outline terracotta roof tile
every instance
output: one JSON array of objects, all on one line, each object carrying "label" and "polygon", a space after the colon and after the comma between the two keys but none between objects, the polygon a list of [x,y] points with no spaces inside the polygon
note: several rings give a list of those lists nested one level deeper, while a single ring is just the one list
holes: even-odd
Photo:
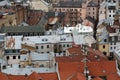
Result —
[{"label": "terracotta roof tile", "polygon": [[[114,74],[117,73],[116,64],[116,62],[114,61],[98,61],[94,62],[87,62],[87,66],[89,71],[89,75],[97,77],[102,76],[106,76],[110,74]],[[75,79],[76,78],[72,76],[75,75],[77,72],[82,73],[84,72],[84,66],[85,64],[81,62],[58,62],[58,69],[59,75],[61,80],[65,80],[69,78],[71,78]],[[110,80],[109,78],[108,80]],[[114,78],[113,80],[115,80]]]},{"label": "terracotta roof tile", "polygon": [[58,78],[57,73],[39,73],[39,76],[41,76],[43,80],[58,80]]},{"label": "terracotta roof tile", "polygon": [[92,80],[104,80],[100,78],[101,77],[97,77]]},{"label": "terracotta roof tile", "polygon": [[73,74],[69,77],[69,80],[86,80],[86,79],[85,75],[79,72],[77,72]]},{"label": "terracotta roof tile", "polygon": [[0,80],[10,80],[8,78],[5,74],[0,72]]},{"label": "terracotta roof tile", "polygon": [[60,78],[61,80],[65,80],[70,77],[70,76],[78,71],[81,73],[82,73],[84,69],[83,65],[84,67],[83,63],[75,62],[59,62],[58,64],[59,68],[58,66],[59,70],[59,72]]},{"label": "terracotta roof tile", "polygon": [[25,79],[27,80],[38,80],[42,79],[41,75],[40,77],[38,73],[34,72]]},{"label": "terracotta roof tile", "polygon": [[[109,74],[117,73],[116,64],[116,62],[114,61],[101,61],[99,62],[91,62],[87,63],[87,66],[90,68],[88,68],[90,72],[90,75],[95,76],[105,76]],[[98,65],[97,66],[97,67],[94,66]]]},{"label": "terracotta roof tile", "polygon": [[113,28],[110,26],[106,26],[107,31],[110,33],[115,33],[115,28]]},{"label": "terracotta roof tile", "polygon": [[[56,57],[55,60],[58,62],[76,62],[74,61],[80,62],[81,61],[86,57],[80,47],[74,47],[70,48],[66,51],[71,55],[69,56]],[[97,50],[93,50],[92,48],[88,48],[88,52],[87,59],[90,61],[108,61],[107,57],[101,52]]]},{"label": "terracotta roof tile", "polygon": [[9,79],[10,80],[26,80],[26,77],[23,75],[7,75]]},{"label": "terracotta roof tile", "polygon": [[30,11],[28,16],[30,17],[28,18],[27,23],[30,25],[37,25],[40,20],[41,16],[42,16],[42,12],[40,11]]},{"label": "terracotta roof tile", "polygon": [[[120,76],[116,73],[117,74],[111,74],[107,76],[107,80],[120,80]],[[111,67],[111,69],[112,69],[112,68]]]}]

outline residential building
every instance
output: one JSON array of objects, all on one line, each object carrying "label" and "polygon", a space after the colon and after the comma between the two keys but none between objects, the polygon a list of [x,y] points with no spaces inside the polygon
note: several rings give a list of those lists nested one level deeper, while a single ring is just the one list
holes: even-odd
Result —
[{"label": "residential building", "polygon": [[5,34],[2,34],[1,32],[0,37],[0,57],[3,57],[4,55],[4,46],[5,42],[4,44],[5,40]]},{"label": "residential building", "polygon": [[[98,45],[98,51],[99,49],[102,53],[103,51],[103,54],[106,54],[104,55],[109,56],[109,41],[108,36],[109,34],[107,30],[107,25],[101,25],[97,27],[97,36],[96,34],[97,38],[97,45],[98,43],[97,47]],[[108,25],[108,27],[109,27],[109,26]]]},{"label": "residential building", "polygon": [[51,53],[47,54],[49,53],[40,54],[36,52],[30,52],[29,54],[29,52],[26,54],[21,54],[20,57],[20,61],[19,65],[20,63],[20,68],[24,68],[29,65],[30,65],[34,68],[40,68],[45,67],[50,68],[54,67],[54,53]]},{"label": "residential building", "polygon": [[75,25],[81,21],[81,19],[85,19],[87,16],[91,16],[92,18],[97,19],[98,13],[97,14],[98,10],[97,12],[98,8],[97,10],[98,7],[94,2],[90,1],[85,2],[79,1],[60,1],[58,4],[60,5],[55,5],[54,7],[54,11],[62,12],[66,12],[67,15],[65,16],[69,16],[65,18],[67,18],[66,21],[68,21],[68,24]]},{"label": "residential building", "polygon": [[[77,77],[75,76],[78,75],[80,76],[76,78],[79,79],[86,80],[86,78],[91,80],[92,78],[93,80],[99,78],[102,80],[103,79],[109,80],[111,75],[115,76],[116,74],[119,77],[119,72],[118,68],[116,68],[117,66],[116,61],[108,61],[107,57],[105,57],[105,55],[101,54],[103,53],[97,50],[95,50],[84,45],[81,45],[83,46],[69,48],[66,52],[66,56],[60,57],[56,57],[56,59],[55,59],[57,63],[56,62],[58,69],[57,67],[57,72],[60,80],[64,80],[69,79],[71,80]],[[94,65],[99,65],[99,66],[95,68]],[[111,66],[114,69],[110,70]],[[70,67],[65,67],[65,66],[69,66]],[[106,64],[108,65],[110,66],[106,66]],[[103,71],[104,69],[105,71],[105,72]],[[111,77],[112,79],[114,78],[112,77]],[[102,76],[104,77],[99,77]],[[73,65],[75,66],[72,66]],[[98,68],[99,67],[101,68]],[[114,72],[116,73],[113,73]],[[118,79],[119,80],[119,78]]]},{"label": "residential building", "polygon": [[30,9],[35,10],[41,10],[47,12],[51,10],[52,8],[52,6],[48,3],[43,0],[33,0],[29,2],[30,8]]},{"label": "residential building", "polygon": [[109,1],[105,1],[100,4],[99,15],[99,21],[103,19],[111,20],[110,26],[111,25],[113,25],[115,15],[118,9],[118,0],[107,0]]},{"label": "residential building", "polygon": [[43,35],[44,33],[44,27],[41,25],[38,25],[34,26],[9,26],[1,27],[0,32],[3,33],[4,33],[8,36],[22,35],[25,36],[34,36]]}]

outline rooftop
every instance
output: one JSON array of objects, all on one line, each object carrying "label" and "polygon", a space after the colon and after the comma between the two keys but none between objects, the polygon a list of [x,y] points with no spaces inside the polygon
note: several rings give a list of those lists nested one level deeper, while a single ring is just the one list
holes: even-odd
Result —
[{"label": "rooftop", "polygon": [[0,31],[2,33],[7,33],[14,32],[18,33],[31,32],[44,32],[44,30],[42,26],[38,25],[39,26],[6,26],[1,28]]}]

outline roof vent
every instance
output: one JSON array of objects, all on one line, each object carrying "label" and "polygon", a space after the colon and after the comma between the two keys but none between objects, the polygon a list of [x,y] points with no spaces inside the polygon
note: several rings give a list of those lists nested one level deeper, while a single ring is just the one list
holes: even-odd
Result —
[{"label": "roof vent", "polygon": [[93,56],[97,59],[99,59],[99,55],[97,55]]}]

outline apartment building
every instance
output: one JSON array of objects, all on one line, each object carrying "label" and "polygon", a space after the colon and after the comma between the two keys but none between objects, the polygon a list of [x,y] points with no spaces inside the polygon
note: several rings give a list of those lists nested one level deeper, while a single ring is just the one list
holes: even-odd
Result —
[{"label": "apartment building", "polygon": [[82,20],[80,19],[84,19],[88,16],[91,16],[92,18],[97,19],[98,13],[98,8],[97,3],[96,5],[93,1],[89,1],[83,2],[85,1],[81,2],[83,1],[66,1],[62,2],[62,1],[58,3],[59,4],[54,6],[54,11],[63,12],[65,12],[67,15],[68,16],[66,21],[69,21],[69,25],[70,24],[74,25],[80,22]]}]

